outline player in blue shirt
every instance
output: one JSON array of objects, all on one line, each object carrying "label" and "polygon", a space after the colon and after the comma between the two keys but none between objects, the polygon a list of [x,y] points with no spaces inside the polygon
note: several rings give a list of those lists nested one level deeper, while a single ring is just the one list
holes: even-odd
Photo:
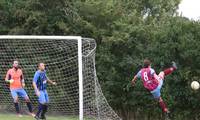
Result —
[{"label": "player in blue shirt", "polygon": [[38,97],[39,104],[38,111],[35,117],[35,119],[39,120],[40,119],[46,119],[45,114],[47,112],[49,100],[48,94],[46,88],[47,90],[47,82],[52,83],[50,84],[56,85],[56,82],[51,81],[47,76],[45,68],[45,64],[43,63],[39,63],[38,65],[38,69],[35,73],[33,80],[33,85],[35,92]]}]

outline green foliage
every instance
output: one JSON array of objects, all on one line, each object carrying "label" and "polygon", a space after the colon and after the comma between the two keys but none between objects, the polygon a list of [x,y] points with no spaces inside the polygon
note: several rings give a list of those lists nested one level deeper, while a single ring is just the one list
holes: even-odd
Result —
[{"label": "green foliage", "polygon": [[78,35],[95,38],[98,44],[96,60],[97,69],[97,73],[105,95],[112,107],[126,120],[134,118],[137,119],[161,119],[161,111],[158,107],[157,103],[153,100],[151,96],[143,87],[140,80],[137,82],[137,86],[133,88],[129,82],[141,67],[143,58],[149,58],[153,61],[153,65],[157,73],[170,65],[171,60],[177,61],[179,67],[178,71],[167,77],[163,87],[162,94],[172,112],[174,119],[196,119],[199,115],[199,102],[200,96],[195,92],[190,89],[190,83],[194,80],[199,80],[200,66],[200,46],[200,22],[190,21],[186,18],[178,17],[176,11],[180,0],[117,0],[76,0],[72,1],[62,0],[55,1],[51,0],[1,0],[0,5],[0,34],[16,34],[71,35]]}]

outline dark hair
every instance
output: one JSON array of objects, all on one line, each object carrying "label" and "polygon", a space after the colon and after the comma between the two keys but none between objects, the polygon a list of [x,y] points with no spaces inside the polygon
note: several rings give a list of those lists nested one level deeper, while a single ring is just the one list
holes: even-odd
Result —
[{"label": "dark hair", "polygon": [[143,66],[144,68],[148,68],[151,64],[151,61],[148,59],[144,59]]}]

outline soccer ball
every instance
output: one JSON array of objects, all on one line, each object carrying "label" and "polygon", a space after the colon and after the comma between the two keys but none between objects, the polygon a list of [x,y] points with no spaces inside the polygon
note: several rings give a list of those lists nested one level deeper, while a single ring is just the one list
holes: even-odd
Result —
[{"label": "soccer ball", "polygon": [[198,90],[200,86],[199,82],[195,81],[194,80],[191,84],[191,88],[194,90]]}]

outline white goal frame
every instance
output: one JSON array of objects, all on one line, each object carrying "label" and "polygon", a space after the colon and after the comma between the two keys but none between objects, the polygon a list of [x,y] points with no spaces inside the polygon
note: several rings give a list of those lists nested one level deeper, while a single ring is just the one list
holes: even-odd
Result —
[{"label": "white goal frame", "polygon": [[83,120],[83,76],[82,59],[82,37],[80,36],[48,36],[32,35],[0,35],[0,40],[3,39],[14,39],[12,40],[21,39],[41,39],[39,40],[44,39],[50,39],[57,40],[55,39],[64,40],[69,39],[73,40],[77,40],[78,48],[78,66],[79,82],[79,120]]}]

